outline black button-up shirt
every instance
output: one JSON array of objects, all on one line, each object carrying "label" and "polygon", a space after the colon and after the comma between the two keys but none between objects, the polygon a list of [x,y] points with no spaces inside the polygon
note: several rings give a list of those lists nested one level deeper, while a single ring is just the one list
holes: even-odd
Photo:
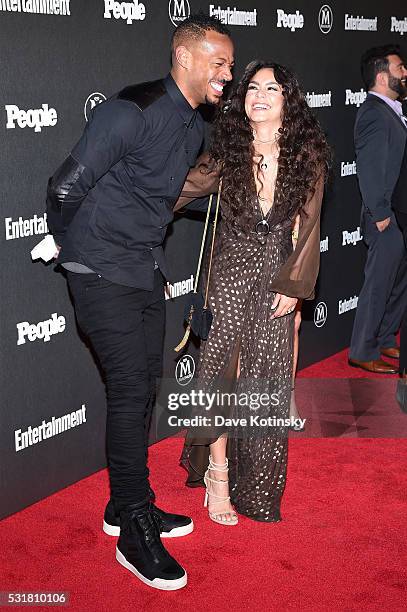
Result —
[{"label": "black button-up shirt", "polygon": [[57,243],[62,247],[57,263],[76,262],[84,265],[111,281],[119,284],[151,290],[153,286],[154,259],[164,274],[168,276],[162,246],[167,226],[173,219],[172,209],[184,183],[188,171],[194,164],[203,140],[203,120],[183,96],[172,77],[168,76],[162,80],[129,87],[94,109],[82,136],[69,157],[50,180],[48,194],[48,223]]}]

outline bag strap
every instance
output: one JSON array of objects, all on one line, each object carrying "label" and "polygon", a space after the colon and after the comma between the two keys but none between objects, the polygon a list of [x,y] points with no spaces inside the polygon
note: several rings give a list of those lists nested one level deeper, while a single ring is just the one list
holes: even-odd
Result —
[{"label": "bag strap", "polygon": [[201,244],[195,279],[194,289],[193,292],[197,294],[197,289],[198,285],[202,261],[205,245],[210,215],[212,204],[213,198],[213,194],[211,194],[209,200],[204,229]]},{"label": "bag strap", "polygon": [[209,285],[212,267],[213,254],[214,250],[215,238],[217,226],[219,209],[220,201],[222,186],[222,177],[219,182],[219,186],[218,190],[215,214],[213,225],[212,239],[208,270],[205,293],[204,307],[202,308],[207,309],[208,303]]},{"label": "bag strap", "polygon": [[[208,273],[205,294],[204,308],[207,309],[209,283],[212,265],[215,237],[217,225],[221,193],[222,179],[220,179],[219,184],[214,222],[213,227],[212,240]],[[213,194],[211,194],[209,201],[205,224],[199,257],[193,293],[197,293],[197,289],[198,285],[206,239],[211,209],[213,198]],[[184,336],[179,344],[173,349],[177,352],[184,348],[187,343],[191,329],[191,322],[194,310],[194,308],[191,304],[187,327]]]}]

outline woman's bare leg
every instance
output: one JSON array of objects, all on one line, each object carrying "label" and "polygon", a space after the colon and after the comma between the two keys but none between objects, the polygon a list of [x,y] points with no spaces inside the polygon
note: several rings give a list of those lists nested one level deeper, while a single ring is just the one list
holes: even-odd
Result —
[{"label": "woman's bare leg", "polygon": [[225,464],[226,455],[227,437],[226,435],[223,435],[217,439],[214,443],[210,444],[210,454],[213,462],[217,464],[221,465]]},{"label": "woman's bare leg", "polygon": [[[236,515],[231,504],[230,500],[223,502],[214,503],[217,499],[213,496],[209,495],[208,500],[208,509],[211,514],[216,514],[221,520],[230,522]],[[227,435],[221,435],[214,443],[210,444],[210,456],[213,464],[220,466],[226,466],[226,460]],[[209,492],[224,498],[229,497],[229,487],[228,482],[219,482],[219,485],[210,481]],[[211,479],[218,481],[228,481],[228,471],[220,471],[209,468],[208,474]],[[237,365],[236,378],[240,377],[240,356],[239,354]]]}]

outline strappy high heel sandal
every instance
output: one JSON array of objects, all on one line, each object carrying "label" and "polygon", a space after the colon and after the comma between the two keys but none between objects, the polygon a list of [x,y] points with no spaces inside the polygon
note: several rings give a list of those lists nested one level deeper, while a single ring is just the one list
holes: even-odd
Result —
[{"label": "strappy high heel sandal", "polygon": [[[213,484],[218,484],[228,483],[229,479],[223,480],[215,480],[209,476],[209,470],[216,471],[227,474],[229,469],[228,466],[228,459],[226,458],[224,464],[217,464],[213,462],[211,456],[209,456],[209,465],[204,476],[204,481],[206,488],[204,507],[208,507],[209,495],[211,498],[211,504],[223,503],[230,500],[230,496],[225,497],[217,495],[209,490],[213,488]],[[216,523],[224,525],[236,525],[238,522],[238,517],[234,511],[228,511],[216,513],[208,511],[209,518]],[[230,521],[223,518],[226,515],[230,515]],[[213,501],[215,497],[216,501]]]}]

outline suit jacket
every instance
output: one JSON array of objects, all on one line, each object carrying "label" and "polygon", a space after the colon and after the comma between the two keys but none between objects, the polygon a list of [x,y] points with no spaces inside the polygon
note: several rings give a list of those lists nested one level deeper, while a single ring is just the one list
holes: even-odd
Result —
[{"label": "suit jacket", "polygon": [[392,200],[395,187],[400,175],[402,161],[407,139],[407,130],[397,115],[383,100],[369,93],[357,114],[354,131],[354,137],[356,154],[357,174],[364,207],[372,217],[374,222],[383,220],[391,216]]},{"label": "suit jacket", "polygon": [[393,208],[397,211],[407,214],[407,143],[406,143],[399,176],[395,189],[393,193],[392,202]]}]

